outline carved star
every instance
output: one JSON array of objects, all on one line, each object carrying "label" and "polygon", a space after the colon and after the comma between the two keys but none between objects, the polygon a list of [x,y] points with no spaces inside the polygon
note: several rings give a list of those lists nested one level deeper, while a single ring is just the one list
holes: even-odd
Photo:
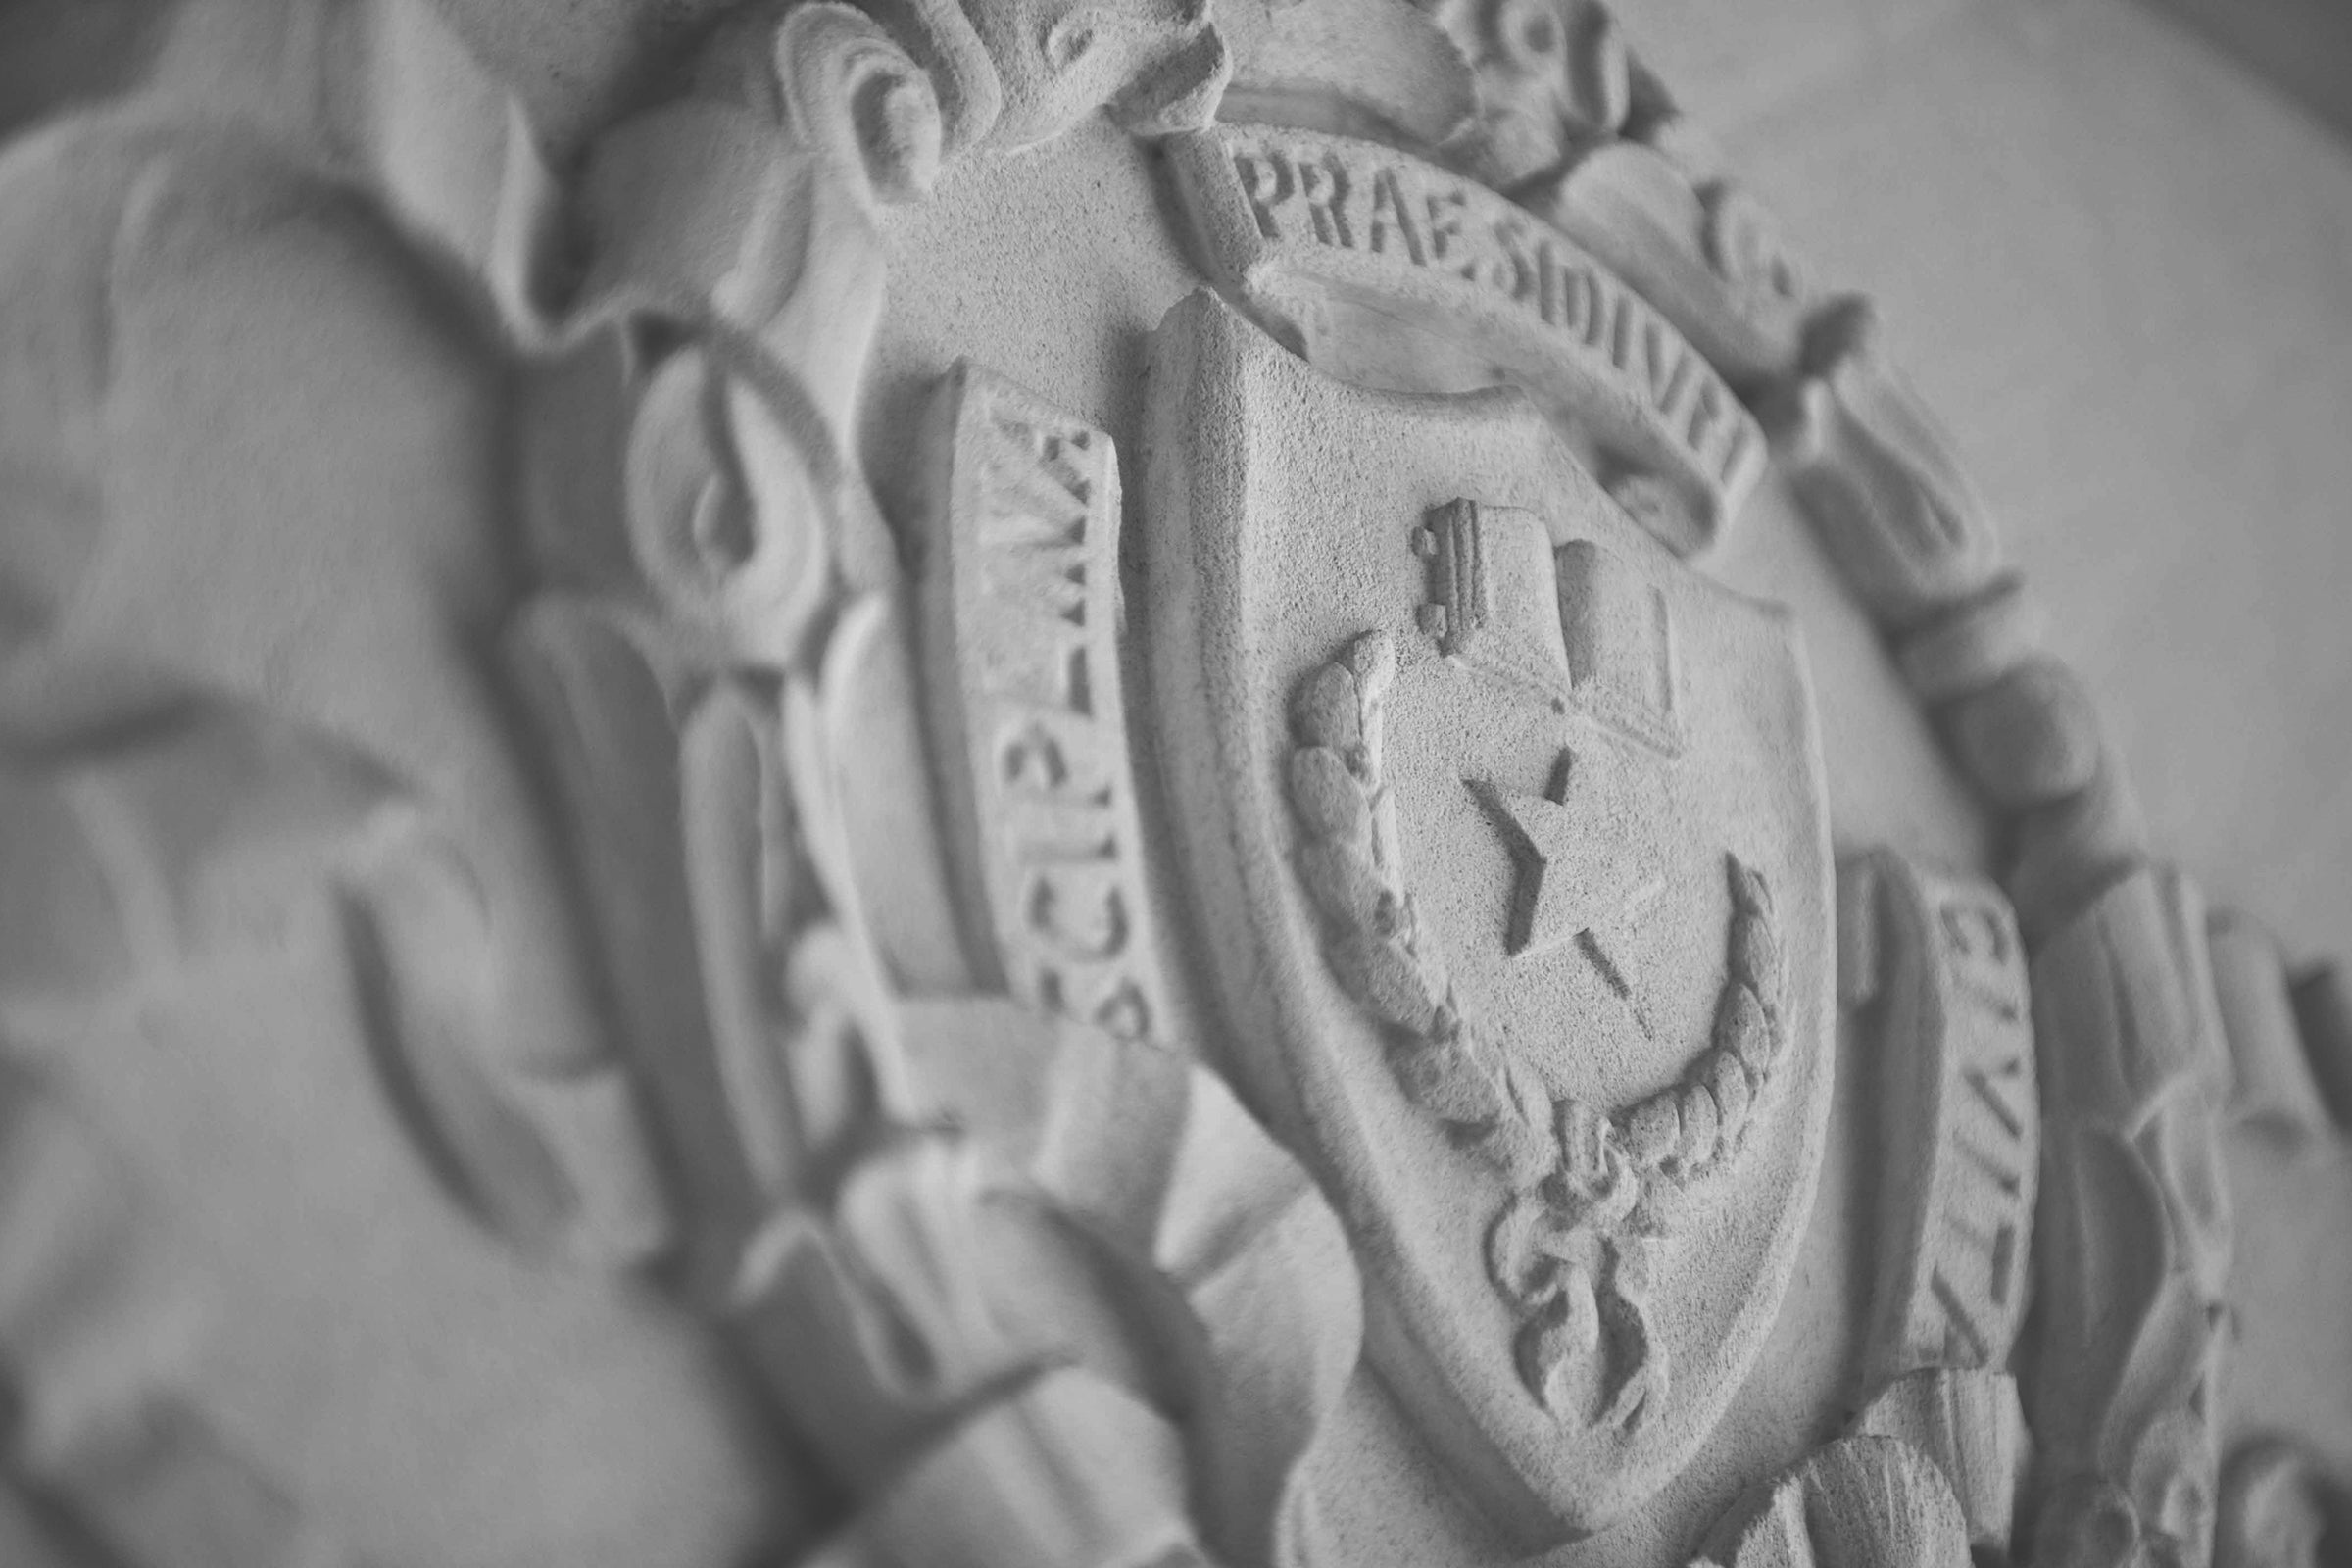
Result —
[{"label": "carved star", "polygon": [[1577,939],[1617,989],[1623,985],[1591,934],[1657,895],[1663,884],[1626,836],[1613,831],[1610,816],[1592,796],[1596,793],[1573,753],[1563,748],[1544,793],[1539,796],[1508,790],[1489,780],[1466,780],[1508,840],[1518,866],[1505,951],[1515,956],[1544,951]]}]

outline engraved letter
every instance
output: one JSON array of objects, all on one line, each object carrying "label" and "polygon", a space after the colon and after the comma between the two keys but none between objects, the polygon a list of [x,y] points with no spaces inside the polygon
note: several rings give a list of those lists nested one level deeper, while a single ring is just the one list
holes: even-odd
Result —
[{"label": "engraved letter", "polygon": [[1279,154],[1269,150],[1262,156],[1237,150],[1233,156],[1235,172],[1254,216],[1260,234],[1267,239],[1280,239],[1280,227],[1276,219],[1276,209],[1294,194],[1295,183],[1289,164]]},{"label": "engraved letter", "polygon": [[1411,210],[1402,193],[1397,172],[1391,167],[1378,172],[1373,181],[1368,239],[1371,250],[1380,254],[1388,252],[1391,229],[1395,230],[1408,259],[1416,266],[1426,264],[1427,256],[1423,240],[1415,225]]}]

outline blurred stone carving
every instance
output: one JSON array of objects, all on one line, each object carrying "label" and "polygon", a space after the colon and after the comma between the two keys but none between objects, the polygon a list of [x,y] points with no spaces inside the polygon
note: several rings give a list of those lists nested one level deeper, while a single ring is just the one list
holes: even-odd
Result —
[{"label": "blurred stone carving", "polygon": [[2033,1542],[2036,1561],[2065,1564],[2140,1560],[2192,1565],[2210,1561],[2219,1480],[2219,1397],[2231,1225],[2218,1137],[2225,1048],[2206,956],[2202,900],[2178,874],[2145,868],[2117,884],[2034,950],[2033,972],[2044,1109],[2042,1202],[2034,1244],[2041,1301],[2026,1399],[2036,1437],[2034,1470],[2043,1499]]}]

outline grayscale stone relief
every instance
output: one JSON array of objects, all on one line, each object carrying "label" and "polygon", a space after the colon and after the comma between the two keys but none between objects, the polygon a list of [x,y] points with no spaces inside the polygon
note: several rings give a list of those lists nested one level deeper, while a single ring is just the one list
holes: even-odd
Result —
[{"label": "grayscale stone relief", "polygon": [[1675,78],[1705,39],[1768,62],[1757,22],[1655,0],[130,0],[2,13],[0,297],[0,1562],[37,1568],[1491,1568],[2244,1567],[2339,1561],[2352,1533],[2352,990],[2252,874],[2179,848],[2145,712],[2110,702],[1999,466],[1927,394],[1950,378],[1845,271],[1836,232],[1798,239]]}]

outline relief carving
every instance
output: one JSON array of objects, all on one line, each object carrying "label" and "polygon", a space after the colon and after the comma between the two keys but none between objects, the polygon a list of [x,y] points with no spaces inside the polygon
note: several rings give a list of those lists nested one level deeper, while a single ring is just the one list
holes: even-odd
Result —
[{"label": "relief carving", "polygon": [[[1668,1228],[1647,1189],[1700,1181],[1734,1162],[1785,1044],[1786,977],[1768,886],[1733,855],[1725,859],[1733,908],[1711,1039],[1673,1085],[1616,1108],[1551,1095],[1488,1032],[1453,986],[1438,944],[1421,929],[1404,869],[1394,800],[1384,784],[1385,697],[1396,672],[1396,649],[1383,633],[1368,633],[1307,678],[1293,701],[1289,794],[1303,830],[1298,868],[1330,928],[1326,953],[1354,1001],[1397,1036],[1391,1064],[1409,1095],[1446,1127],[1449,1140],[1494,1164],[1511,1191],[1487,1244],[1490,1279],[1522,1315],[1514,1349],[1521,1380],[1560,1421],[1637,1429],[1651,1398],[1663,1398],[1671,1369],[1648,1325],[1648,1246]],[[1615,890],[1620,907],[1632,890],[1586,875],[1606,828],[1552,799],[1506,796],[1486,780],[1466,781],[1515,840],[1522,864],[1506,947],[1514,955],[1574,940],[1615,987],[1625,983],[1592,933]]]},{"label": "relief carving", "polygon": [[[1787,237],[1591,0],[618,0],[572,8],[585,41],[525,90],[501,23],[414,0],[272,0],[297,109],[153,100],[66,122],[0,155],[0,1528],[115,1564],[801,1562],[822,1568],[1315,1568],[1405,1552],[1456,1566],[1588,1543],[1591,1560],[1726,1568],[2309,1563],[2341,1544],[2342,1480],[2294,1443],[2254,1442],[2220,1465],[2232,1241],[2224,1132],[2309,1153],[2352,1120],[2352,1005],[2334,969],[2289,975],[2275,942],[2158,868],[2087,682],[2050,657],[1947,436],[1890,363],[1867,303],[1820,296]],[[1693,569],[1776,465],[2004,846],[2007,892],[1879,850],[1834,873],[1824,748],[1796,620]],[[1139,233],[1090,232],[1105,282],[1011,378],[966,357],[956,317],[1012,302],[988,358],[1020,360],[1037,219],[1118,183]],[[1399,1530],[1325,1527],[1378,1487]],[[1832,1111],[1840,1001],[1861,1078]]]},{"label": "relief carving", "polygon": [[2286,966],[2275,941],[2255,920],[2239,911],[2215,909],[2207,933],[2218,1007],[2229,1054],[2228,1110],[2232,1125],[2248,1127],[2292,1151],[2303,1152],[2328,1132],[2328,1113],[2296,1021]]},{"label": "relief carving", "polygon": [[1940,1367],[1899,1376],[1873,1398],[1853,1423],[1855,1434],[1898,1438],[1934,1462],[1949,1485],[1966,1525],[1972,1549],[2006,1556],[2012,1551],[2018,1490],[2031,1445],[2015,1380],[2004,1373],[1982,1369]]},{"label": "relief carving", "polygon": [[[879,207],[919,197],[937,175],[942,131],[929,81],[874,24],[848,6],[819,2],[790,11],[763,51],[730,38],[711,50],[702,92],[618,125],[594,148],[580,197],[592,258],[559,340],[658,323],[681,341],[666,356],[618,368],[631,380],[634,408],[626,416],[620,517],[634,570],[679,627],[705,633],[732,659],[773,667],[806,660],[811,624],[832,594],[884,588],[897,578],[896,554],[848,444],[883,294]],[[543,520],[536,531],[564,563],[596,542],[570,516]]]},{"label": "relief carving", "polygon": [[2034,1253],[2040,1305],[2025,1393],[2036,1439],[2034,1473],[2043,1500],[2034,1534],[2034,1560],[2058,1565],[2107,1562],[2141,1554],[2161,1563],[2201,1564],[2210,1560],[2219,1479],[2218,1418],[2232,1227],[2218,1139],[2223,1043],[2207,966],[2202,900],[2180,876],[2148,868],[2122,880],[2034,949],[2032,964],[2044,1112],[2042,1199]]},{"label": "relief carving", "polygon": [[[1749,1360],[1783,1282],[1826,1083],[1828,880],[1800,671],[1774,616],[1715,591],[1644,536],[1522,398],[1503,391],[1442,399],[1364,392],[1317,373],[1211,297],[1195,296],[1161,327],[1147,448],[1148,575],[1156,615],[1152,704],[1178,738],[1161,750],[1181,868],[1245,1093],[1336,1187],[1366,1273],[1370,1360],[1492,1519],[1529,1545],[1592,1531],[1663,1482]],[[1455,657],[1422,634],[1432,563],[1413,543],[1434,517],[1475,518],[1491,615]],[[1627,725],[1618,703],[1672,695],[1684,746],[1661,749]],[[1474,503],[1430,503],[1467,464],[1495,488]],[[1584,879],[1604,860],[1627,871],[1610,895]],[[1678,659],[1658,663],[1664,624]]]},{"label": "relief carving", "polygon": [[2217,1568],[2312,1568],[2340,1557],[2352,1520],[2341,1484],[2331,1484],[2324,1463],[2294,1443],[2273,1438],[2246,1443],[2231,1454],[2223,1478],[2214,1555]]},{"label": "relief carving", "polygon": [[[635,1454],[705,1500],[700,1540],[740,1531],[756,1506],[731,1499],[698,1381],[596,1277],[637,1264],[669,1243],[674,1216],[637,1117],[636,1085],[611,1065],[538,1085],[514,1076],[498,1050],[507,1022],[479,875],[420,789],[331,738],[236,708],[199,708],[101,751],[5,770],[5,858],[13,875],[92,893],[59,961],[11,942],[0,1007],[9,1054],[0,1334],[24,1415],[10,1460],[87,1510],[116,1550],[169,1563],[181,1533],[208,1523],[237,1561],[297,1563],[331,1547],[391,1557],[466,1551],[512,1500],[462,1494],[484,1428],[525,1445],[550,1439],[517,1392],[562,1370],[562,1345],[600,1345],[603,1361],[585,1376],[643,1401],[624,1423],[589,1402],[564,1418],[582,1456]],[[394,1458],[418,1433],[368,1420],[318,1426],[298,1413],[315,1402],[388,1409],[387,1397],[428,1400],[436,1452],[425,1461]],[[500,1352],[500,1368],[447,1375],[423,1348],[457,1327]],[[404,1465],[449,1498],[439,1520],[406,1516],[404,1492],[362,1480]],[[451,1294],[377,1289],[368,1270],[389,1266]],[[581,1529],[627,1534],[633,1522],[592,1505]],[[781,1518],[798,1504],[789,1485],[769,1494]],[[285,1247],[300,1246],[310,1267],[288,1274]],[[374,1369],[355,1385],[345,1356]]]},{"label": "relief carving", "polygon": [[1858,943],[1865,974],[1849,995],[1866,989],[1872,1024],[1880,1178],[1877,1277],[1871,1332],[1861,1370],[1866,1388],[1930,1367],[1999,1370],[2006,1366],[2026,1311],[2039,1149],[2034,1038],[2025,948],[2005,900],[1987,884],[1938,875],[1882,851],[1841,868],[1841,918],[1872,922],[1878,930]]},{"label": "relief carving", "polygon": [[1132,775],[1120,667],[1119,493],[1116,455],[1107,435],[1063,416],[982,368],[965,364],[941,388],[935,412],[928,644],[934,730],[954,762],[942,772],[963,842],[981,862],[965,871],[966,927],[995,958],[991,980],[1040,1009],[1093,1021],[1124,1040],[1171,1039],[1152,899],[1144,884],[1142,835]]},{"label": "relief carving", "polygon": [[1357,1329],[1355,1281],[1336,1226],[1311,1187],[1208,1075],[1157,1051],[1079,1028],[1066,1037],[1073,1069],[1062,1074],[1045,1147],[1027,1171],[1000,1168],[979,1146],[903,1128],[872,1144],[814,1203],[785,1208],[747,1250],[734,1307],[754,1358],[814,1438],[829,1475],[859,1500],[857,1514],[817,1560],[931,1563],[943,1555],[1004,1568],[1027,1562],[1157,1562],[1159,1551],[1263,1562],[1294,1499],[1289,1474],[1353,1363]]},{"label": "relief carving", "polygon": [[2352,983],[2338,964],[2325,961],[2298,972],[2291,980],[2295,1017],[2308,1063],[2338,1129],[2352,1129]]},{"label": "relief carving", "polygon": [[1608,7],[1593,0],[1448,0],[1430,8],[1471,68],[1476,88],[1475,118],[1448,150],[1464,171],[1493,189],[1508,192],[1556,168],[1580,146],[1617,131],[1632,108],[1631,61],[1619,26]]},{"label": "relief carving", "polygon": [[1799,365],[1807,312],[1814,306],[1805,270],[1770,214],[1743,188],[1726,179],[1694,182],[1664,154],[1637,140],[1612,140],[1593,147],[1521,194],[1522,201],[1616,271],[1654,304],[1743,393],[1789,375]]},{"label": "relief carving", "polygon": [[1215,276],[1318,366],[1359,385],[1459,391],[1507,380],[1544,404],[1623,503],[1673,549],[1702,550],[1737,513],[1760,476],[1766,454],[1760,430],[1728,386],[1663,316],[1563,235],[1487,188],[1389,147],[1302,130],[1223,124],[1173,143],[1176,179]]},{"label": "relief carving", "polygon": [[1297,125],[1371,140],[1438,147],[1463,132],[1473,111],[1475,89],[1470,66],[1428,10],[1408,0],[1289,0],[1265,7],[1262,21],[1250,3],[1229,7],[1225,24],[1235,34],[1235,69],[1216,115],[1224,122]]},{"label": "relief carving", "polygon": [[1698,1562],[1729,1568],[1957,1568],[1971,1562],[1968,1533],[1959,1506],[1935,1464],[1908,1444],[1891,1437],[1861,1436],[1834,1441],[1784,1477],[1752,1493],[1717,1525]]},{"label": "relief carving", "polygon": [[1949,437],[1884,355],[1875,311],[1864,301],[1848,299],[1825,310],[1808,325],[1801,377],[1776,392],[1758,411],[1800,501],[1852,589],[1875,617],[1899,627],[1913,624],[1985,587],[2000,567],[1999,545],[1971,484],[1959,470]]},{"label": "relief carving", "polygon": [[1105,107],[1135,135],[1155,135],[1196,128],[1209,120],[1232,70],[1232,59],[1206,0],[1111,0],[1107,4],[1063,0],[876,0],[869,8],[924,66],[945,111],[944,142],[951,156],[976,148],[1014,152],[1054,140],[1081,119]]}]

